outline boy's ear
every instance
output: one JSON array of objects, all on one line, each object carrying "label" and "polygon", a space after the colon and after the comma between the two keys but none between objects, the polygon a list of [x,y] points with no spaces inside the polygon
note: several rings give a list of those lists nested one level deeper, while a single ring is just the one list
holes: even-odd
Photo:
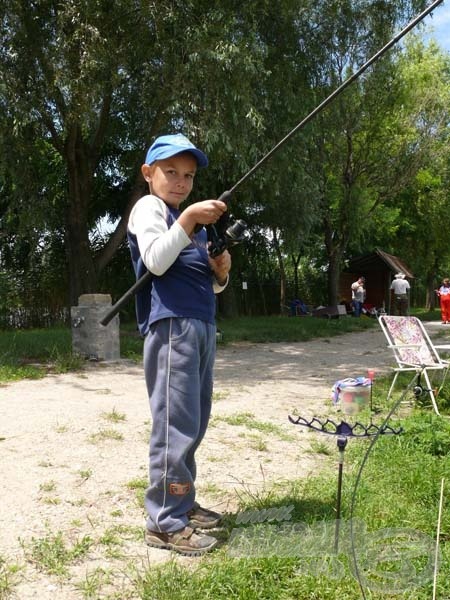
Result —
[{"label": "boy's ear", "polygon": [[152,174],[152,169],[151,165],[145,164],[144,163],[141,167],[141,171],[144,178],[147,182],[150,182]]}]

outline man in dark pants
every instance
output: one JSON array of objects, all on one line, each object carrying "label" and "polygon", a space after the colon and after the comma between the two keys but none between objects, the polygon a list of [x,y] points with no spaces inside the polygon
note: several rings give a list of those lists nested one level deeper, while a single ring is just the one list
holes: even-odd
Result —
[{"label": "man in dark pants", "polygon": [[392,311],[392,315],[407,316],[408,312],[410,283],[405,279],[405,273],[400,272],[395,275],[395,279],[393,280],[390,288],[393,293]]}]

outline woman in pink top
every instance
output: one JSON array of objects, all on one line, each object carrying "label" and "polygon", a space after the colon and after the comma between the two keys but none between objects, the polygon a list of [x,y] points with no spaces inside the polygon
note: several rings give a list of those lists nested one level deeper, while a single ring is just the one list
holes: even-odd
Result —
[{"label": "woman in pink top", "polygon": [[442,324],[450,324],[450,279],[446,278],[442,280],[442,284],[436,292],[440,299],[441,316],[442,320]]}]

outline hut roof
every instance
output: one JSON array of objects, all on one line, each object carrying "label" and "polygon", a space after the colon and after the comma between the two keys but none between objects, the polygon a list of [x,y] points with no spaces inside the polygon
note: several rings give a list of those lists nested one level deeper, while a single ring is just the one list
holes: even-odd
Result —
[{"label": "hut roof", "polygon": [[411,279],[415,278],[413,274],[404,262],[396,256],[389,254],[377,248],[374,252],[350,259],[347,270],[353,273],[360,272],[365,273],[373,271],[378,271],[386,268],[386,266],[394,273],[403,272],[407,278]]}]

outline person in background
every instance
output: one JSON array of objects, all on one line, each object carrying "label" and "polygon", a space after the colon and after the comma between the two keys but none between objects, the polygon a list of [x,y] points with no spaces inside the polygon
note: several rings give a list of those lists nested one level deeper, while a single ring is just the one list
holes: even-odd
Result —
[{"label": "person in background", "polygon": [[441,316],[442,324],[450,324],[450,279],[444,278],[441,285],[439,289],[435,290],[440,300]]},{"label": "person in background", "polygon": [[360,276],[356,282],[351,285],[352,297],[352,302],[354,310],[353,316],[360,317],[363,303],[364,303],[366,295],[365,284],[365,277]]},{"label": "person in background", "polygon": [[408,313],[410,284],[405,278],[405,273],[400,272],[395,275],[395,279],[392,281],[390,289],[391,289],[393,297],[392,308],[392,315],[407,316]]}]

